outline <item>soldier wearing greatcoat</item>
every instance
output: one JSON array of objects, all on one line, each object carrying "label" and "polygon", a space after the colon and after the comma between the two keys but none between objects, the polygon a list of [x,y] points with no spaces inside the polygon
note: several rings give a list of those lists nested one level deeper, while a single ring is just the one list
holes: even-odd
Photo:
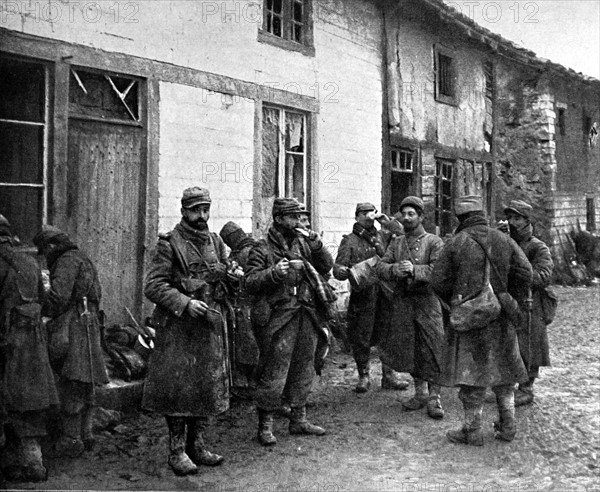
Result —
[{"label": "soldier wearing greatcoat", "polygon": [[[46,412],[59,404],[58,396],[48,356],[47,337],[41,321],[41,303],[43,295],[43,287],[40,269],[35,259],[26,253],[15,250],[13,246],[13,237],[9,222],[0,214],[0,464],[5,477],[9,480],[22,481],[39,481],[47,479],[47,472],[43,464],[39,439],[46,434]],[[5,437],[4,429],[5,424],[13,430]]]},{"label": "soldier wearing greatcoat", "polygon": [[304,210],[299,202],[292,198],[276,198],[272,212],[274,224],[269,228],[267,238],[260,241],[250,254],[246,279],[246,286],[249,292],[258,297],[253,309],[253,320],[260,349],[260,358],[257,388],[255,394],[259,417],[258,440],[262,445],[272,445],[277,442],[273,432],[273,415],[281,406],[283,400],[291,406],[289,429],[291,434],[324,435],[326,430],[308,422],[306,415],[306,403],[315,374],[315,355],[319,341],[327,344],[327,335],[322,328],[323,318],[327,319],[327,312],[332,309],[333,298],[322,276],[330,270],[333,264],[332,256],[324,246],[319,235],[300,226],[300,216]]},{"label": "soldier wearing greatcoat", "polygon": [[[447,386],[458,386],[460,399],[464,409],[464,424],[460,429],[447,432],[447,437],[451,442],[472,445],[483,445],[482,414],[486,388],[491,386],[496,396],[499,418],[495,424],[496,438],[505,441],[512,441],[516,433],[513,387],[515,383],[527,381],[527,373],[519,352],[516,330],[503,303],[499,317],[483,327],[467,331],[456,331],[449,325],[446,333],[447,349],[441,383]],[[447,305],[451,306],[463,300],[475,298],[484,288],[485,270],[489,271],[489,280],[496,295],[502,294],[507,299],[524,304],[532,277],[531,265],[516,243],[503,233],[488,226],[483,211],[481,198],[476,196],[463,196],[454,201],[454,207],[459,223],[455,235],[447,241],[433,269],[430,282],[434,290]],[[486,262],[492,261],[495,267],[486,268]]]},{"label": "soldier wearing greatcoat", "polygon": [[[388,321],[391,303],[382,292],[380,285],[376,284],[351,290],[347,314],[347,330],[358,372],[359,380],[355,390],[358,394],[366,392],[370,389],[370,348],[378,344],[380,333]],[[359,263],[375,256],[383,257],[387,246],[391,239],[391,235],[383,230],[377,230],[374,225],[377,214],[376,206],[367,202],[357,203],[355,214],[355,222],[352,233],[344,236],[339,247],[333,270],[334,277],[342,281],[348,279],[350,268]],[[381,385],[383,389],[392,389],[401,390],[408,388],[408,382],[400,380],[390,366],[382,362],[382,376]]]},{"label": "soldier wearing greatcoat", "polygon": [[54,455],[74,457],[82,454],[83,450],[92,448],[95,440],[92,431],[92,414],[94,403],[94,386],[106,384],[108,380],[100,340],[100,325],[98,315],[101,298],[101,288],[96,268],[92,262],[65,233],[53,226],[44,226],[34,240],[40,254],[45,256],[50,273],[50,289],[45,299],[42,314],[52,319],[47,324],[49,336],[49,352],[53,369],[58,376],[57,381],[61,406],[62,435],[54,445],[52,451]]},{"label": "soldier wearing greatcoat", "polygon": [[441,307],[439,301],[430,288],[431,272],[443,246],[443,242],[438,236],[426,232],[422,226],[424,205],[420,197],[408,196],[400,204],[401,221],[404,228],[404,235],[398,237],[392,242],[377,269],[378,274],[384,279],[396,281],[392,318],[387,331],[382,337],[380,345],[383,361],[388,363],[394,370],[411,374],[414,380],[415,392],[414,396],[402,405],[405,410],[410,411],[427,407],[427,412],[430,417],[436,419],[443,418],[444,412],[441,403],[439,380],[442,365],[444,334]]},{"label": "soldier wearing greatcoat", "polygon": [[[534,398],[533,389],[534,381],[539,375],[539,366],[550,366],[549,345],[546,324],[542,307],[542,297],[551,280],[553,269],[553,263],[550,251],[544,242],[533,236],[533,227],[530,219],[532,207],[525,202],[518,200],[512,200],[504,210],[509,224],[510,237],[517,242],[530,262],[533,270],[532,295],[532,303],[529,326],[518,330],[519,344],[524,362],[528,370],[529,380],[520,384],[515,394],[515,407],[532,403]],[[525,318],[524,323],[528,322]]]},{"label": "soldier wearing greatcoat", "polygon": [[182,221],[170,232],[160,237],[145,280],[145,296],[156,305],[151,321],[156,330],[155,348],[149,362],[149,372],[144,390],[142,407],[164,415],[169,429],[169,450],[168,463],[176,475],[198,474],[200,464],[210,466],[219,465],[224,458],[208,451],[203,438],[203,432],[209,418],[229,409],[228,352],[226,317],[227,309],[227,257],[225,245],[219,235],[209,231],[207,222],[210,216],[211,199],[208,190],[196,187],[184,190],[181,204]]}]

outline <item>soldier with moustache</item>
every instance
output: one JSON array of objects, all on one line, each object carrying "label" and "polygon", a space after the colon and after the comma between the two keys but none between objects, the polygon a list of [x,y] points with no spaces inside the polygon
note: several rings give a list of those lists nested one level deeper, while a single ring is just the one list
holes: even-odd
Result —
[{"label": "soldier with moustache", "polygon": [[396,238],[389,247],[377,269],[378,274],[384,279],[397,282],[394,296],[392,320],[380,346],[383,361],[389,364],[396,371],[410,373],[414,381],[415,392],[413,397],[402,404],[404,410],[411,411],[427,407],[427,414],[434,419],[444,418],[444,411],[441,402],[439,379],[443,364],[443,355],[444,333],[441,306],[430,286],[431,272],[443,247],[443,242],[438,236],[426,232],[423,226],[424,203],[419,197],[407,196],[400,204],[401,222],[404,228],[404,235]]}]

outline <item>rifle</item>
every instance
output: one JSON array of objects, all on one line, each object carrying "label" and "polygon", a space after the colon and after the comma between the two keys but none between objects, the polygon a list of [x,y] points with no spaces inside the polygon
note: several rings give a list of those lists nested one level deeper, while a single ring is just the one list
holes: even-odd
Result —
[{"label": "rifle", "polygon": [[82,297],[83,305],[83,311],[80,317],[83,324],[86,330],[88,350],[89,361],[90,375],[90,381],[92,385],[92,396],[95,390],[94,377],[93,363],[91,339],[90,329],[91,325],[91,314],[88,309],[88,300],[86,296]]}]

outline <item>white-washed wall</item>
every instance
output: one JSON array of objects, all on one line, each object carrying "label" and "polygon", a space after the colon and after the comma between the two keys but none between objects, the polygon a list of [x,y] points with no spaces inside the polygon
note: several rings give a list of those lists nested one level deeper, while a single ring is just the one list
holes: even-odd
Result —
[{"label": "white-washed wall", "polygon": [[183,189],[192,186],[201,186],[209,188],[213,202],[211,209],[211,229],[218,232],[229,219],[235,221],[247,231],[251,231],[252,201],[252,181],[254,101],[172,83],[160,83],[160,92],[159,231],[169,231],[180,219],[180,201]]}]

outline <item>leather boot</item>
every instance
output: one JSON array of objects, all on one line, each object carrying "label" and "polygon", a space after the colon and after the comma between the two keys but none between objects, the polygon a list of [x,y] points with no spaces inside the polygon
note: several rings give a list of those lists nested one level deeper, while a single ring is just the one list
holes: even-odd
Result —
[{"label": "leather boot", "polygon": [[405,411],[411,411],[420,409],[426,406],[428,401],[429,394],[428,389],[428,385],[427,381],[418,378],[414,378],[415,393],[413,397],[407,401],[402,403],[402,406]]},{"label": "leather boot", "polygon": [[211,452],[206,448],[203,436],[205,425],[204,419],[196,418],[187,418],[187,428],[186,451],[189,457],[196,465],[215,466],[220,465],[224,460],[223,456]]},{"label": "leather boot", "polygon": [[359,375],[359,380],[355,389],[355,393],[365,393],[369,391],[370,387],[369,366],[368,364],[364,365],[358,365],[357,363],[357,367]]},{"label": "leather boot", "polygon": [[26,481],[38,482],[47,480],[47,469],[43,466],[41,446],[36,438],[27,437],[22,439],[22,451],[24,460],[22,472],[22,479]]},{"label": "leather boot", "polygon": [[483,407],[481,406],[464,405],[465,422],[462,428],[452,431],[447,432],[446,436],[449,441],[455,443],[479,446],[483,446],[483,433],[481,428],[482,414]]},{"label": "leather boot", "polygon": [[93,434],[93,407],[90,405],[86,405],[82,411],[81,424],[81,436],[84,446],[85,450],[91,450],[94,448],[96,441],[95,437]]},{"label": "leather boot", "polygon": [[185,447],[186,443],[185,436],[186,423],[184,418],[176,417],[166,417],[169,430],[169,452],[168,463],[176,475],[186,475],[197,474],[199,471],[198,467],[196,466],[185,452]]},{"label": "leather boot", "polygon": [[82,419],[82,413],[76,413],[74,414],[63,414],[61,419],[62,425],[62,434],[54,444],[48,455],[52,457],[67,457],[74,458],[80,456],[84,451],[84,444],[81,439]]},{"label": "leather boot", "polygon": [[427,403],[427,412],[429,417],[436,420],[444,418],[445,413],[441,403],[440,389],[440,385],[429,384],[429,395]]},{"label": "leather boot", "polygon": [[514,393],[510,390],[506,392],[497,392],[497,401],[499,416],[499,420],[494,423],[495,438],[504,441],[510,442],[515,438],[516,432]]},{"label": "leather boot", "polygon": [[292,407],[292,411],[289,426],[289,430],[290,434],[296,434],[315,435],[320,436],[326,433],[325,429],[316,425],[309,423],[306,417],[306,409],[305,405],[300,407]]},{"label": "leather boot", "polygon": [[515,407],[531,404],[534,400],[533,383],[534,385],[535,378],[530,378],[528,382],[519,384],[518,390],[515,391],[514,404]]},{"label": "leather boot", "polygon": [[273,433],[273,413],[259,408],[258,411],[259,420],[257,438],[260,443],[264,446],[268,446],[275,445],[277,441]]},{"label": "leather boot", "polygon": [[409,382],[404,380],[400,380],[399,374],[386,364],[382,363],[382,371],[381,388],[388,390],[405,390],[409,387]]}]

